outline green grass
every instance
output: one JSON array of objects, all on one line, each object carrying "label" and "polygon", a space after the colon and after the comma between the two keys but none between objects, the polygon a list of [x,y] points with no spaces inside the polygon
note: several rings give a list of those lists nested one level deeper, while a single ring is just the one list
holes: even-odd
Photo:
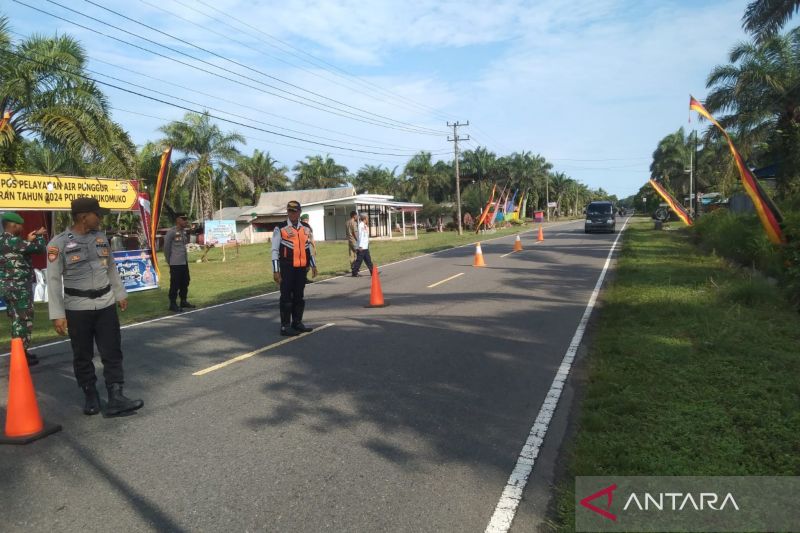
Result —
[{"label": "green grass", "polygon": [[604,294],[587,359],[585,393],[578,408],[575,439],[566,446],[567,469],[557,501],[557,530],[574,531],[574,475],[800,475],[800,318],[775,287],[743,270],[732,269],[720,258],[699,252],[685,231],[653,231],[650,221],[635,223],[626,233],[616,275]]},{"label": "green grass", "polygon": [[[240,254],[238,259],[229,247],[226,251],[227,261],[222,263],[222,250],[213,248],[208,255],[209,263],[194,263],[201,253],[190,253],[190,265],[191,281],[188,300],[197,305],[205,306],[277,290],[272,279],[269,244],[240,246]],[[473,233],[466,233],[459,237],[456,232],[433,233],[419,233],[419,240],[397,238],[390,241],[373,240],[370,244],[373,261],[380,265],[415,256],[530,229],[530,225],[499,230],[495,233],[478,236]],[[129,308],[119,316],[123,324],[133,323],[167,314],[169,278],[169,272],[167,268],[162,270],[161,288],[129,294]],[[338,242],[321,242],[317,244],[319,273],[318,280],[349,272],[349,264],[346,241]],[[47,304],[36,303],[33,344],[41,344],[57,338],[48,317]],[[8,320],[0,319],[0,346],[8,346],[10,339],[10,329]],[[165,264],[161,255],[161,265]]]}]

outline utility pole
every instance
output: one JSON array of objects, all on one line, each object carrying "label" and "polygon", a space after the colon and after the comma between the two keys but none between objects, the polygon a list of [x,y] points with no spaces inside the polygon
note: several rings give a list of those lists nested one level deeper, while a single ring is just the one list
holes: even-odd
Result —
[{"label": "utility pole", "polygon": [[460,186],[459,163],[459,153],[458,142],[469,140],[469,136],[461,137],[458,136],[458,127],[463,126],[469,126],[469,121],[463,124],[458,122],[450,123],[448,120],[447,125],[453,128],[453,136],[451,139],[448,135],[448,141],[454,142],[455,175],[457,214],[458,219],[457,222],[458,234],[463,235],[461,205]]},{"label": "utility pole", "polygon": [[550,220],[550,216],[549,195],[549,173],[545,173],[546,189],[546,216],[548,223]]}]

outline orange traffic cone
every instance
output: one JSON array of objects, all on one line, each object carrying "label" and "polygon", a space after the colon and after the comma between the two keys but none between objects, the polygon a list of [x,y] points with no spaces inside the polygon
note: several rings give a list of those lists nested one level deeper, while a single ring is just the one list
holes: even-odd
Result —
[{"label": "orange traffic cone", "polygon": [[524,250],[523,249],[519,234],[517,234],[515,240],[513,250],[515,252]]},{"label": "orange traffic cone", "polygon": [[45,425],[40,415],[31,377],[26,358],[22,338],[13,338],[11,348],[7,411],[5,429],[5,434],[0,437],[0,444],[25,444],[61,430],[61,425]]},{"label": "orange traffic cone", "polygon": [[474,258],[473,267],[486,267],[483,256],[480,241],[476,245],[476,249]]},{"label": "orange traffic cone", "polygon": [[370,303],[364,307],[370,308],[385,307],[389,305],[384,299],[380,282],[378,266],[373,263],[371,286]]},{"label": "orange traffic cone", "polygon": [[544,238],[542,226],[540,225],[538,233],[538,236],[537,241],[544,241]]}]

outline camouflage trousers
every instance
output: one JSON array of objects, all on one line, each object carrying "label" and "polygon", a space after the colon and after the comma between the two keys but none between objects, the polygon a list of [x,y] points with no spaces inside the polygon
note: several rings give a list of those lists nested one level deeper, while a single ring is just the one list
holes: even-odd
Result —
[{"label": "camouflage trousers", "polygon": [[5,301],[7,308],[7,314],[11,320],[11,338],[22,338],[25,349],[29,347],[33,327],[34,311],[32,290],[13,288],[0,288],[0,297]]}]

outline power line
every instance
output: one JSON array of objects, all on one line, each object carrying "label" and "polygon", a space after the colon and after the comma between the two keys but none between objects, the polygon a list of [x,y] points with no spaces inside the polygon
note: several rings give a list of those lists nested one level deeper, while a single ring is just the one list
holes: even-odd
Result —
[{"label": "power line", "polygon": [[[372,87],[384,93],[406,101],[413,105],[426,109],[438,115],[446,120],[450,118],[445,114],[431,107],[416,102],[403,96],[370,82],[363,80],[339,67],[315,56],[256,27],[230,14],[224,12],[202,0],[194,0],[198,3],[237,22],[242,25],[251,29],[286,47],[297,51],[313,60],[304,59],[296,54],[289,52],[293,56],[305,61],[311,63],[337,75],[351,78],[358,82]],[[214,20],[219,20],[179,0],[172,0],[179,4],[198,13],[200,13]],[[343,74],[338,74],[330,69],[332,69]],[[228,26],[233,27],[223,22],[222,22]]]},{"label": "power line", "polygon": [[[124,44],[205,73],[255,90],[265,94],[274,96],[325,112],[358,121],[370,124],[413,133],[440,136],[439,132],[415,130],[409,128],[397,126],[373,119],[365,118],[350,112],[331,108],[319,107],[310,103],[297,100],[278,94],[258,88],[243,82],[202,68],[161,53],[119,38],[33,6],[19,0],[13,0],[14,2],[59,20],[66,22]],[[210,65],[221,70],[227,70],[179,51],[178,52],[191,58]],[[105,25],[133,35],[144,40],[150,40],[109,24]],[[251,79],[232,71],[227,71],[246,79]],[[262,85],[271,87],[267,84],[254,80]]]},{"label": "power line", "polygon": [[[239,107],[298,124],[306,126],[315,127],[320,130],[360,140],[378,142],[372,139],[361,137],[348,133],[319,126],[274,113],[225,98],[218,95],[214,95],[165,80],[110,62],[105,61],[95,58],[91,58],[91,61],[100,63],[140,76],[207,97]],[[379,143],[390,148],[413,150],[414,149],[404,146],[381,142]],[[10,32],[19,36],[23,36],[15,32]],[[289,129],[284,127],[288,131],[294,131]]]},{"label": "power line", "polygon": [[[221,55],[211,50],[202,47],[187,40],[178,37],[137,20],[97,3],[93,0],[83,0],[88,3],[113,14],[117,16],[168,37],[218,58],[270,79],[297,89],[347,108],[373,115],[392,122],[411,127],[422,128],[421,126],[394,119],[390,117],[359,108],[326,96],[281,79],[262,71]],[[104,22],[62,5],[53,0],[45,0],[51,3],[85,16],[102,23]],[[286,91],[288,93],[303,99],[302,96]],[[276,87],[270,86],[277,90],[282,90]],[[155,44],[160,44],[153,41],[149,41]],[[167,47],[167,48],[177,52],[178,51]]]},{"label": "power line", "polygon": [[[415,102],[399,95],[391,102],[374,93],[367,92],[349,83],[345,83],[323,75],[318,72],[288,61],[278,56],[267,53],[262,48],[257,48],[237,39],[191,20],[146,0],[138,0],[143,4],[206,31],[222,37],[265,56],[305,72],[311,75],[382,102],[403,105],[407,110],[432,112],[443,117],[446,116],[436,110]],[[188,9],[205,16],[230,28],[243,33],[270,47],[279,48],[274,45],[265,42],[251,33],[244,32],[240,29],[187,5],[175,0]],[[347,78],[322,66],[317,65],[301,58],[289,51],[290,55],[315,66],[338,77],[342,80],[347,80]],[[283,53],[286,50],[280,49]],[[367,84],[362,81],[362,85]]]},{"label": "power line", "polygon": [[[271,145],[275,145],[305,150],[311,150],[318,155],[322,153],[350,158],[355,155],[332,151],[315,151],[311,148],[267,139],[250,135],[243,135],[246,139],[251,140],[265,142]],[[190,125],[189,123],[179,120],[172,120],[167,118],[113,106],[109,109],[129,114],[157,120],[164,122],[174,122],[186,125]],[[358,160],[365,160],[374,161],[389,166],[395,163],[384,160],[370,157],[358,154]],[[451,152],[445,152],[435,153],[432,155],[443,155]],[[409,157],[405,155],[387,156],[390,157]]]},{"label": "power line", "polygon": [[207,111],[201,111],[188,107],[143,94],[114,84],[95,79],[89,76],[75,72],[68,71],[55,65],[48,64],[16,52],[10,51],[6,51],[2,53],[10,54],[39,64],[47,67],[56,69],[87,80],[153,101],[198,114],[203,114],[220,121],[232,124],[278,136],[316,145],[334,148],[351,152],[387,156],[392,156],[407,157],[407,154],[398,154],[370,151],[344,147],[326,143],[322,143],[286,134],[247,124],[208,113]]}]

